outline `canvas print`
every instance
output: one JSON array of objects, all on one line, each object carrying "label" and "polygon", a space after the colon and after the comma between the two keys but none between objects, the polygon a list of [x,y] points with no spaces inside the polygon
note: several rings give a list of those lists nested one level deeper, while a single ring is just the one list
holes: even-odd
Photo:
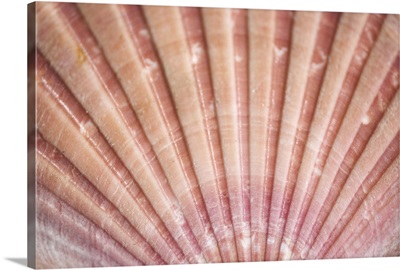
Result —
[{"label": "canvas print", "polygon": [[48,268],[181,264],[400,256],[399,118],[400,112],[399,73],[399,16],[394,14],[378,14],[209,8],[42,2],[30,4],[28,117],[29,197],[29,263],[32,268]]}]

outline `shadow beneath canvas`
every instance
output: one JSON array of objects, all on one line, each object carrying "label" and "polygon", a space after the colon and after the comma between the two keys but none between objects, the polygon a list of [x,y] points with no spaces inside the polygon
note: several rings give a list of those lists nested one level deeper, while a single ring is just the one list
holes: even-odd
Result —
[{"label": "shadow beneath canvas", "polygon": [[7,260],[18,264],[23,266],[27,266],[27,258],[4,258]]}]

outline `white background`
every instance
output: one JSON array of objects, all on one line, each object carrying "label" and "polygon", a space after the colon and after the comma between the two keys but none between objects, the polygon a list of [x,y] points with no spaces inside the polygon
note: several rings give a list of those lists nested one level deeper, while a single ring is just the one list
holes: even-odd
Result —
[{"label": "white background", "polygon": [[[26,110],[27,106],[26,87],[26,28],[27,22],[26,18],[28,1],[9,0],[3,1],[0,9],[1,31],[1,46],[0,55],[1,79],[2,85],[1,89],[0,106],[1,113],[0,146],[1,169],[3,176],[0,180],[0,227],[0,269],[24,269],[27,255],[27,209],[26,205],[27,199],[26,140]],[[226,1],[206,0],[208,1],[191,0],[171,1],[163,0],[153,1],[122,0],[120,1],[85,1],[87,2],[152,4],[163,5],[215,6],[222,7],[224,2],[231,7],[281,9],[340,11],[384,13],[400,13],[399,0],[339,0],[317,1],[303,0]],[[394,269],[400,266],[400,258],[375,258],[373,259],[330,260],[316,261],[280,262],[272,262],[237,264],[224,264],[181,266],[106,268],[101,269],[223,269],[227,267],[235,269],[249,268],[254,269],[337,269]]]}]

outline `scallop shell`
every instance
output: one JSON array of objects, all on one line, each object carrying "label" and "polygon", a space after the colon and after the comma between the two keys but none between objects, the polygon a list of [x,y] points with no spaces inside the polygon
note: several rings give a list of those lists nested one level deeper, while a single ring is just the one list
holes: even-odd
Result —
[{"label": "scallop shell", "polygon": [[30,99],[37,102],[31,109],[34,125],[29,126],[30,142],[31,172],[36,171],[36,184],[29,187],[36,197],[35,239],[36,250],[30,249],[29,259],[31,266],[43,268],[229,262],[384,256],[400,256],[399,153],[399,15],[225,9],[58,3],[35,3],[36,39],[30,65]]}]

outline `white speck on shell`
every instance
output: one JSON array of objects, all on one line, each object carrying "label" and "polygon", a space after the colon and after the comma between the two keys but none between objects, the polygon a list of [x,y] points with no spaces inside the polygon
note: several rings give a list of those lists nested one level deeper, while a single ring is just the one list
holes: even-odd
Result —
[{"label": "white speck on shell", "polygon": [[321,176],[322,172],[320,168],[316,167],[314,169],[314,174],[317,176]]},{"label": "white speck on shell", "polygon": [[291,251],[289,248],[288,244],[284,241],[283,241],[280,248],[280,254],[282,254],[282,260],[289,260],[291,257],[292,252]]},{"label": "white speck on shell", "polygon": [[289,50],[285,47],[279,48],[276,46],[274,46],[274,53],[276,57],[275,62],[278,62],[282,56]]},{"label": "white speck on shell", "polygon": [[242,247],[247,250],[249,249],[251,244],[251,240],[250,237],[244,237],[241,241]]},{"label": "white speck on shell", "polygon": [[146,73],[150,73],[156,69],[157,69],[158,65],[157,62],[154,61],[150,59],[146,58],[144,61],[145,65],[145,71]]},{"label": "white speck on shell", "polygon": [[93,124],[90,120],[86,120],[88,121],[84,121],[79,124],[79,129],[81,134],[86,135],[89,130],[95,128]]},{"label": "white speck on shell", "polygon": [[368,125],[370,123],[370,119],[368,115],[365,115],[362,119],[362,124],[364,125]]},{"label": "white speck on shell", "polygon": [[311,65],[311,74],[318,71],[319,70],[325,66],[327,60],[327,56],[323,51],[319,50],[318,52],[322,60],[322,61],[317,63],[315,62],[314,61]]},{"label": "white speck on shell", "polygon": [[358,65],[362,65],[364,61],[367,56],[367,52],[366,51],[362,51],[362,52],[355,54],[355,60],[356,60]]},{"label": "white speck on shell", "polygon": [[271,237],[268,237],[267,242],[268,245],[273,245],[275,242],[275,238]]},{"label": "white speck on shell", "polygon": [[139,32],[139,34],[141,37],[148,38],[150,37],[150,35],[147,29],[141,29]]},{"label": "white speck on shell", "polygon": [[196,44],[192,45],[191,52],[192,50],[192,64],[198,64],[200,58],[200,54],[201,56],[203,50],[200,44],[198,43],[194,43]]},{"label": "white speck on shell", "polygon": [[241,57],[238,55],[235,56],[235,61],[237,62],[241,62],[242,61],[242,57]]}]

